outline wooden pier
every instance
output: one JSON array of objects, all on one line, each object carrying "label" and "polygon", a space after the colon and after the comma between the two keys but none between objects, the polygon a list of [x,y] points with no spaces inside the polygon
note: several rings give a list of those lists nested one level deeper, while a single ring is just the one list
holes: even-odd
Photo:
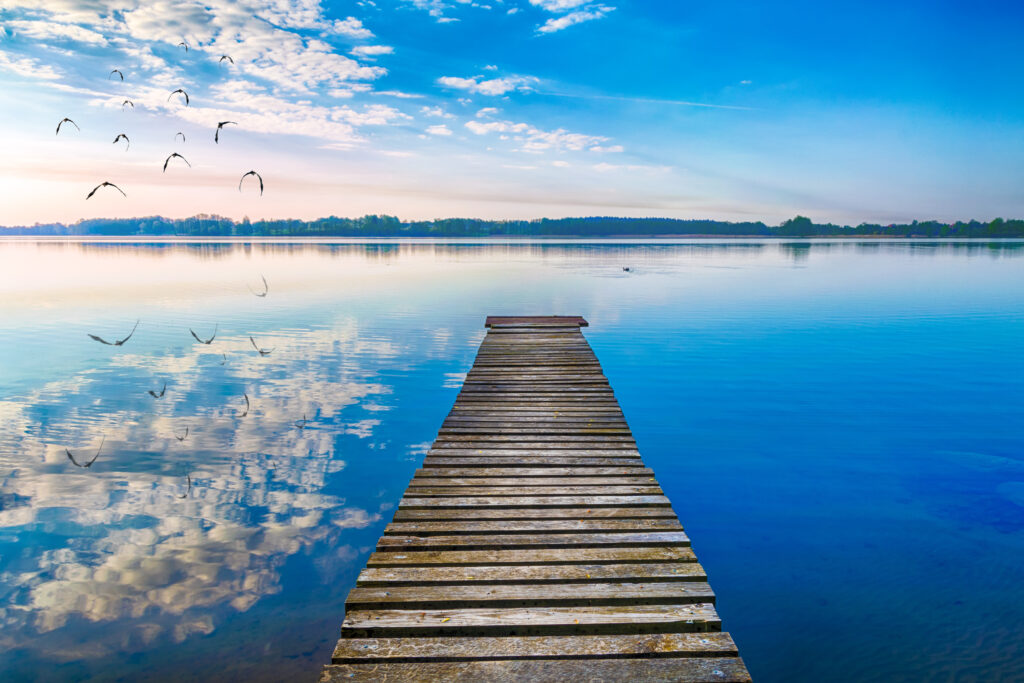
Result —
[{"label": "wooden pier", "polygon": [[580,317],[488,317],[488,331],[456,402],[349,596],[339,642],[320,682],[363,681],[746,681],[751,679],[714,607],[715,598],[680,523],[650,469],[646,468],[613,392],[580,328],[588,324]]}]

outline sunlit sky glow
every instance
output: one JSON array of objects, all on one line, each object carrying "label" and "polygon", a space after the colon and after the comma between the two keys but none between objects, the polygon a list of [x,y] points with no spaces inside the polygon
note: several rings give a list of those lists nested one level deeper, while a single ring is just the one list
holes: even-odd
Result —
[{"label": "sunlit sky glow", "polygon": [[[411,219],[462,216],[509,218],[608,215],[779,221],[800,212],[822,222],[1024,217],[1024,58],[1018,42],[1024,9],[1018,2],[691,2],[684,0],[266,0],[260,1],[0,0],[0,225],[160,214],[177,218],[202,213],[255,218],[342,216],[385,213]],[[238,192],[239,177],[253,168],[267,181],[264,197],[251,185]],[[88,190],[105,179],[125,188],[127,200],[108,187],[86,202]],[[175,160],[162,172],[163,160],[173,151],[186,156],[192,168]],[[214,128],[222,120],[236,121],[214,145]],[[190,93],[190,107],[169,93],[180,87]],[[81,125],[53,132],[64,115]],[[120,132],[130,137],[130,148],[112,142]]]}]

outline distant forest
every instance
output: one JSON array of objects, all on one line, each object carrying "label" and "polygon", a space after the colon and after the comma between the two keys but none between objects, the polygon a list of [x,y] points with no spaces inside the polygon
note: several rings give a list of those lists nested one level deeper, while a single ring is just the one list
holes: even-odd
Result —
[{"label": "distant forest", "polygon": [[125,219],[89,219],[70,224],[39,224],[32,226],[0,228],[0,235],[51,236],[313,237],[582,237],[717,236],[800,237],[833,236],[959,238],[997,238],[1024,237],[1024,220],[998,218],[989,222],[976,221],[949,223],[929,221],[884,225],[862,223],[856,226],[815,223],[800,215],[773,227],[759,222],[600,217],[498,221],[456,218],[427,221],[402,221],[395,217],[370,215],[359,218],[330,217],[311,221],[287,220],[236,221],[222,217],[202,214],[191,218],[175,219],[156,217]]}]

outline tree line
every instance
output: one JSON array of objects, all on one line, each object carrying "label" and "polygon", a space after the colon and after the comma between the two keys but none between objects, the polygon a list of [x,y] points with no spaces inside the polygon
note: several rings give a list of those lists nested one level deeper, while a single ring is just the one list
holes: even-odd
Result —
[{"label": "tree line", "polygon": [[240,221],[213,215],[201,214],[190,218],[172,219],[157,216],[125,219],[88,219],[69,224],[56,223],[0,228],[0,235],[37,236],[137,236],[233,237],[563,237],[741,236],[793,238],[827,236],[871,237],[990,238],[1024,237],[1024,220],[998,218],[988,222],[972,220],[955,222],[927,221],[886,225],[865,223],[855,226],[815,223],[805,216],[798,216],[773,227],[761,222],[739,222],[658,218],[593,217],[523,220],[491,220],[456,218],[425,221],[404,221],[388,215],[369,215],[358,218],[330,217],[309,221],[291,219],[251,221],[247,218]]}]

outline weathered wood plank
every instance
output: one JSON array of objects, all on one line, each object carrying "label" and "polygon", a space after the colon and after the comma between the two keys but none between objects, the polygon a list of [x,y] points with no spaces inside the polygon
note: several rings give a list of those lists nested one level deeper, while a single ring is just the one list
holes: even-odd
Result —
[{"label": "weathered wood plank", "polygon": [[357,584],[363,586],[418,585],[449,585],[481,582],[491,584],[563,584],[569,582],[596,581],[604,583],[674,581],[707,581],[705,569],[691,555],[689,561],[624,564],[571,564],[504,566],[478,566],[374,567],[365,568],[358,577]]},{"label": "weathered wood plank", "polygon": [[668,531],[682,530],[682,526],[677,519],[636,519],[632,520],[597,518],[592,518],[584,511],[581,519],[505,521],[481,521],[471,520],[449,521],[395,522],[387,525],[383,534],[422,536],[426,535],[483,534],[499,533],[506,535],[515,534],[587,532]]},{"label": "weathered wood plank", "polygon": [[400,662],[498,660],[563,659],[643,657],[734,657],[739,654],[730,634],[719,632],[698,634],[671,633],[667,634],[633,634],[606,636],[555,636],[543,637],[517,636],[501,637],[340,639],[332,657],[334,664],[377,661]]},{"label": "weathered wood plank", "polygon": [[553,519],[637,519],[677,519],[674,511],[668,506],[662,507],[610,507],[578,508],[489,508],[424,508],[416,509],[400,508],[395,512],[394,521],[429,520],[530,520]]},{"label": "weathered wood plank", "polygon": [[642,681],[646,683],[746,683],[752,680],[741,659],[729,657],[692,657],[579,659],[534,659],[478,660],[463,662],[428,662],[406,663],[375,662],[367,664],[332,664],[324,668],[318,683],[359,683],[367,681],[399,681],[410,682],[443,681],[451,683],[478,683],[482,681],[528,681],[538,683],[561,683],[567,681]]},{"label": "weathered wood plank", "polygon": [[484,473],[479,473],[474,477],[451,477],[420,475],[414,476],[409,485],[410,488],[465,487],[497,487],[553,487],[576,486],[647,486],[656,482],[652,476],[582,477],[494,477],[492,471]]},{"label": "weathered wood plank", "polygon": [[458,535],[381,535],[376,549],[384,552],[411,551],[445,551],[498,549],[502,550],[544,548],[548,549],[586,547],[615,547],[619,548],[677,546],[690,546],[690,539],[683,531],[624,531],[612,533],[582,532],[561,533]]},{"label": "weathered wood plank", "polygon": [[409,610],[389,609],[348,611],[343,622],[343,637],[453,636],[488,635],[550,635],[586,633],[691,632],[721,631],[721,620],[711,603],[681,603],[661,605],[605,605],[554,607],[475,608]]},{"label": "weathered wood plank", "polygon": [[661,489],[658,485],[635,486],[614,486],[585,485],[556,487],[546,486],[466,486],[410,487],[406,493],[406,497],[478,497],[489,496],[497,498],[514,497],[571,496],[651,496],[663,494]]},{"label": "weathered wood plank", "polygon": [[604,606],[675,605],[690,603],[714,604],[715,595],[706,582],[695,581],[631,583],[606,583],[592,582],[560,584],[555,591],[548,585],[508,585],[477,583],[470,585],[387,587],[356,587],[350,592],[346,601],[346,610],[379,610],[405,609],[442,610],[492,608],[582,606],[597,604]]},{"label": "weathered wood plank", "polygon": [[669,501],[665,496],[655,495],[616,496],[612,495],[566,496],[551,495],[547,496],[502,497],[479,496],[475,497],[416,497],[404,496],[399,503],[399,508],[464,507],[576,507],[586,508],[608,506],[614,507],[625,506],[669,506]]},{"label": "weathered wood plank", "polygon": [[544,549],[436,551],[394,552],[374,551],[366,563],[368,567],[444,565],[465,565],[469,564],[488,565],[591,564],[602,562],[615,563],[643,563],[693,561],[694,557],[692,550],[684,545],[646,548],[570,548],[551,550]]},{"label": "weathered wood plank", "polygon": [[535,468],[524,467],[494,468],[482,473],[479,469],[455,467],[451,468],[422,468],[415,471],[414,478],[425,477],[444,477],[455,478],[470,477],[474,478],[483,477],[503,478],[501,477],[531,478],[570,477],[577,478],[598,478],[614,476],[637,477],[655,477],[652,469],[644,468],[598,467],[557,467]]}]

